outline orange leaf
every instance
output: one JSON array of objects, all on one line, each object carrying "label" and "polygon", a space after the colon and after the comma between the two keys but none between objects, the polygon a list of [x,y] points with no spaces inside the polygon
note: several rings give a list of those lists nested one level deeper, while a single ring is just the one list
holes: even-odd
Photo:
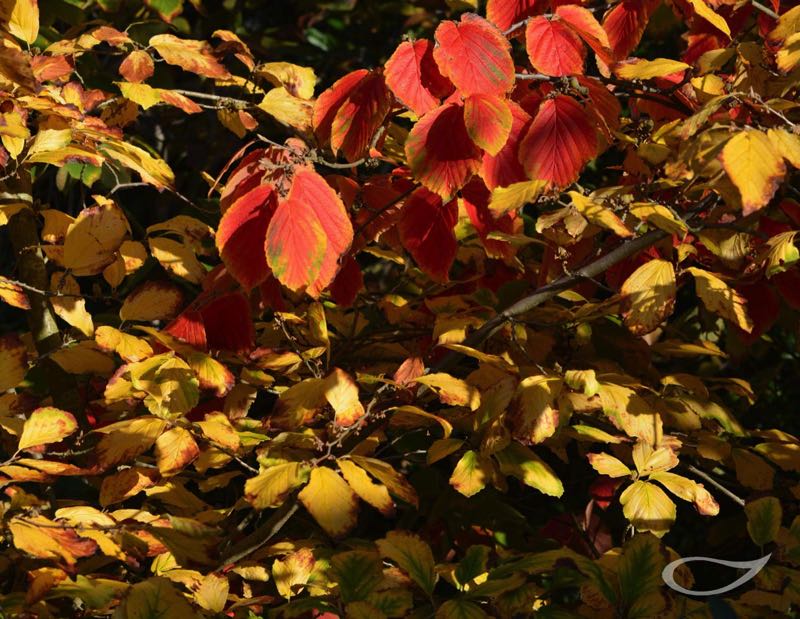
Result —
[{"label": "orange leaf", "polygon": [[119,73],[129,82],[138,83],[144,81],[153,75],[154,69],[154,63],[152,58],[147,52],[140,50],[135,50],[124,59],[119,68]]},{"label": "orange leaf", "polygon": [[229,71],[212,55],[212,48],[210,44],[204,41],[182,39],[170,34],[162,34],[151,37],[149,45],[155,49],[167,63],[181,67],[185,70],[201,76],[216,79],[224,79],[230,77]]},{"label": "orange leaf", "polygon": [[464,104],[464,120],[467,132],[474,143],[481,148],[493,155],[497,154],[505,144],[509,136],[511,130],[513,119],[510,108],[506,100],[500,97],[479,94],[468,97]]},{"label": "orange leaf", "polygon": [[421,116],[437,107],[441,97],[446,96],[452,92],[453,84],[446,78],[442,76],[434,60],[432,43],[424,38],[413,42],[407,41],[400,44],[385,65],[385,77],[386,83],[396,97],[417,115]]},{"label": "orange leaf", "polygon": [[381,73],[371,73],[362,79],[339,108],[333,120],[331,128],[331,145],[335,154],[341,152],[348,161],[358,160],[367,154],[373,137],[383,122],[389,110],[391,102],[389,93]]},{"label": "orange leaf", "polygon": [[583,74],[586,51],[584,44],[571,28],[562,21],[539,16],[529,21],[526,28],[526,49],[532,65],[539,72],[552,76],[561,76]]},{"label": "orange leaf", "polygon": [[497,26],[500,30],[505,31],[515,24],[530,16],[534,15],[540,12],[544,9],[547,3],[543,0],[488,0],[486,7],[487,19]]}]

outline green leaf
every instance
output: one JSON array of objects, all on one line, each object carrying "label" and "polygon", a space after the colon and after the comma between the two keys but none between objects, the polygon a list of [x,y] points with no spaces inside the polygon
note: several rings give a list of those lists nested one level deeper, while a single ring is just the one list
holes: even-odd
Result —
[{"label": "green leaf", "polygon": [[745,511],[747,518],[747,529],[750,536],[754,543],[760,546],[763,546],[775,540],[778,534],[780,528],[782,517],[782,508],[779,500],[774,497],[763,497],[747,504],[745,507]]},{"label": "green leaf", "polygon": [[518,443],[512,442],[506,449],[495,454],[503,474],[514,476],[525,484],[538,490],[550,496],[561,497],[564,491],[563,484],[550,467],[528,448]]},{"label": "green leaf", "polygon": [[435,564],[430,546],[414,534],[400,531],[390,531],[385,538],[377,541],[381,555],[393,561],[411,577],[416,583],[429,597],[432,593],[438,577],[434,569]]},{"label": "green leaf", "polygon": [[340,597],[345,604],[356,601],[366,600],[369,595],[374,591],[384,578],[380,557],[375,553],[363,551],[351,551],[335,555],[331,560],[332,572],[335,581],[338,585]]},{"label": "green leaf", "polygon": [[490,551],[489,546],[479,545],[472,545],[466,552],[464,557],[459,563],[454,572],[454,576],[459,589],[464,590],[466,585],[479,576],[485,573]]}]

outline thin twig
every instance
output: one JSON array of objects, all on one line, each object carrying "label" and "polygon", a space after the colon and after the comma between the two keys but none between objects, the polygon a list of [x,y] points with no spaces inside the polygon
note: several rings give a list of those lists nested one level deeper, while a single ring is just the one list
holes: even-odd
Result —
[{"label": "thin twig", "polygon": [[746,503],[744,499],[735,494],[702,470],[688,463],[686,467],[690,472],[702,478],[728,497],[742,507],[744,507]]}]

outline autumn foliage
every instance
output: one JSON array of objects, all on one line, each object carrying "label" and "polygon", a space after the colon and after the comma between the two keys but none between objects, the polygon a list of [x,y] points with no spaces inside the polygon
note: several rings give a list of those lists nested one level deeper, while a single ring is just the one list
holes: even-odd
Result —
[{"label": "autumn foliage", "polygon": [[[0,295],[3,320],[0,336],[0,616],[37,618],[298,617],[477,619],[481,617],[788,617],[800,606],[800,443],[792,420],[800,334],[800,108],[800,4],[785,0],[466,0],[390,3],[405,37],[321,81],[315,68],[255,52],[248,19],[199,39],[207,10],[200,1],[90,2],[83,18],[70,0],[0,1]],[[713,601],[679,594],[663,584],[662,569],[683,555],[746,561],[772,554],[756,578]],[[677,583],[694,591],[719,588],[737,579],[733,571],[690,569],[676,571]],[[334,3],[319,3],[305,25],[338,20]],[[211,168],[198,163],[197,150],[219,157]],[[197,130],[200,143],[180,141]]]}]

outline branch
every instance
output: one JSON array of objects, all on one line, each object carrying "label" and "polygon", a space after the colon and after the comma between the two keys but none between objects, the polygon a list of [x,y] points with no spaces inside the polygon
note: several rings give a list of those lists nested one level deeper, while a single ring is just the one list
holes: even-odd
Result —
[{"label": "branch", "polygon": [[203,99],[216,102],[225,107],[236,109],[247,109],[258,108],[253,103],[236,98],[199,92],[180,89],[173,89],[172,91],[185,96],[199,99]]},{"label": "branch", "polygon": [[224,556],[219,569],[238,562],[263,546],[275,536],[299,509],[299,501],[296,496],[287,501],[277,509],[270,519],[238,544],[232,548],[230,552]]},{"label": "branch", "polygon": [[687,470],[708,482],[721,492],[727,496],[743,508],[746,504],[745,500],[738,496],[718,482],[708,474],[693,465],[686,465]]}]

